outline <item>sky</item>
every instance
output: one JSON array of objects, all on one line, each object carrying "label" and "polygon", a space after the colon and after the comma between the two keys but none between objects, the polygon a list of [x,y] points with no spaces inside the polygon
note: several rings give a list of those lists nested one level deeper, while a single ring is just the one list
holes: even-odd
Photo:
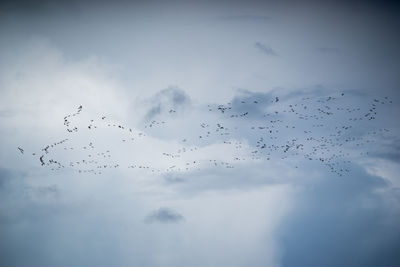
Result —
[{"label": "sky", "polygon": [[398,6],[390,2],[385,4],[372,1],[305,1],[294,3],[287,1],[2,1],[0,8],[0,266],[234,266],[305,266],[400,266],[400,122],[396,118],[400,111],[400,67]]}]

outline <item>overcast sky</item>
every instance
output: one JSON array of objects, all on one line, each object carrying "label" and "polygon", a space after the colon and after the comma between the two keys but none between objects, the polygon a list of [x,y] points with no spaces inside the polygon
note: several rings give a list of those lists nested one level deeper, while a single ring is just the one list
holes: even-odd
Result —
[{"label": "overcast sky", "polygon": [[[0,266],[264,266],[400,266],[400,226],[400,112],[400,67],[398,6],[360,1],[349,3],[309,1],[295,4],[282,1],[13,1],[0,3]],[[45,151],[45,146],[67,140]],[[88,162],[96,167],[80,167]],[[357,115],[366,119],[356,121]]]}]

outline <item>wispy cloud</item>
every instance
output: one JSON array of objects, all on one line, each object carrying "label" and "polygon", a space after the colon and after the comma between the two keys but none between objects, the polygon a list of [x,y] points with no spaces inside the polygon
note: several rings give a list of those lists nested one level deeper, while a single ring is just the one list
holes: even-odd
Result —
[{"label": "wispy cloud", "polygon": [[184,218],[182,215],[175,211],[169,208],[165,207],[160,207],[160,208],[152,212],[145,218],[145,222],[149,224],[154,223],[177,223],[183,220]]},{"label": "wispy cloud", "polygon": [[261,52],[267,55],[272,56],[277,56],[277,53],[268,45],[263,44],[259,42],[256,42],[254,45],[256,49],[257,49]]}]

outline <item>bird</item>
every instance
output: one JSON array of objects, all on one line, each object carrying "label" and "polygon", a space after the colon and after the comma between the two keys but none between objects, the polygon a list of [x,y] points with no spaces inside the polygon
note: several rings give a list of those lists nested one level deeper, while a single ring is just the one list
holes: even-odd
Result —
[{"label": "bird", "polygon": [[45,163],[43,159],[44,155],[43,155],[39,158],[42,166],[46,164]]},{"label": "bird", "polygon": [[[164,170],[170,172],[187,171],[197,169],[203,166],[203,161],[198,159],[200,155],[199,148],[217,142],[232,147],[237,151],[245,151],[243,144],[234,140],[245,137],[249,143],[251,153],[249,157],[239,157],[231,153],[227,153],[223,156],[232,160],[257,160],[264,159],[269,161],[303,157],[303,160],[318,162],[340,176],[348,172],[348,168],[343,166],[351,162],[345,158],[349,156],[345,151],[353,148],[360,149],[374,142],[378,135],[389,132],[383,129],[371,131],[364,136],[352,136],[352,129],[368,123],[373,126],[373,121],[379,118],[379,106],[388,104],[392,101],[387,98],[374,98],[364,107],[347,107],[337,95],[345,96],[343,92],[332,96],[310,97],[287,99],[283,103],[275,104],[280,101],[279,97],[272,98],[264,108],[270,112],[260,115],[252,111],[248,105],[242,105],[245,101],[235,100],[225,104],[218,104],[207,105],[206,112],[217,113],[215,119],[221,117],[221,121],[217,120],[205,121],[192,127],[190,122],[186,125],[179,125],[183,128],[192,128],[194,132],[198,129],[198,135],[186,136],[176,136],[181,146],[178,151],[166,151],[162,153],[164,160],[171,160],[174,164],[168,166],[175,166]],[[98,146],[93,146],[97,139],[92,139],[88,145],[64,147],[65,153],[75,153],[86,152],[85,158],[77,158],[71,161],[70,168],[79,168],[80,173],[92,173],[97,175],[101,173],[93,170],[122,167],[124,165],[114,158],[114,153],[99,150]],[[129,149],[146,138],[147,133],[152,133],[158,129],[163,130],[169,128],[169,120],[175,120],[174,116],[170,116],[168,120],[162,121],[155,118],[144,125],[145,131],[136,130],[132,127],[121,122],[113,122],[110,118],[104,126],[110,130],[116,128],[115,137],[122,141],[125,147]],[[71,125],[81,118],[82,104],[76,112],[63,117],[64,124],[67,128],[68,134],[79,133],[77,127]],[[67,138],[57,142],[51,142],[42,149],[49,156],[57,156],[57,146],[67,141],[71,142]],[[131,164],[127,167],[159,173],[164,171],[152,164]],[[46,163],[54,170],[61,170],[64,166],[54,157]],[[224,166],[229,169],[235,165],[225,160],[220,162],[210,161],[213,166]],[[94,120],[90,119],[89,130],[102,126],[95,124]],[[178,164],[190,158],[195,159],[181,168]],[[252,100],[262,110],[263,99]],[[42,154],[39,159],[42,166],[46,165]],[[177,111],[168,108],[164,113],[174,113]],[[90,138],[101,138],[94,131]],[[24,150],[18,146],[19,151],[23,154]],[[106,116],[99,116],[103,121]],[[360,151],[365,156],[368,152]]]}]

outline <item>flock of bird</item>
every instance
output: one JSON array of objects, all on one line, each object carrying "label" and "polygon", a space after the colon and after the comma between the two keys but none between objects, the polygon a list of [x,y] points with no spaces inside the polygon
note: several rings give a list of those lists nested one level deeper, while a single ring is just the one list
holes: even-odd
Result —
[{"label": "flock of bird", "polygon": [[[373,99],[356,107],[353,100],[347,99],[344,92],[331,96],[288,98],[275,96],[271,97],[252,97],[234,98],[231,102],[224,104],[209,104],[202,110],[213,118],[208,121],[199,121],[191,120],[192,125],[181,125],[180,129],[189,128],[197,135],[180,136],[175,129],[168,129],[172,121],[177,120],[179,113],[174,108],[167,110],[160,120],[153,118],[144,124],[141,131],[108,119],[104,114],[84,124],[84,130],[73,123],[80,117],[84,109],[81,104],[75,112],[64,116],[64,123],[68,137],[46,145],[39,152],[35,152],[31,155],[37,157],[40,164],[54,171],[71,168],[80,173],[102,174],[105,170],[122,168],[143,170],[153,173],[182,172],[214,167],[233,168],[240,162],[290,160],[296,169],[305,161],[315,161],[326,166],[330,171],[341,176],[351,171],[347,166],[356,155],[368,154],[367,149],[382,135],[390,131],[385,128],[376,128],[373,122],[377,117],[380,106],[393,103],[388,97]],[[174,139],[181,147],[173,151],[162,151],[157,160],[164,159],[170,165],[162,167],[149,159],[147,163],[139,162],[124,163],[119,160],[127,155],[118,155],[119,148],[101,139],[95,132],[101,129],[115,129],[113,137],[121,144],[137,144],[143,141],[147,136],[151,137],[158,133],[170,130],[174,132]],[[224,160],[214,157],[211,152],[207,158],[198,156],[201,150],[214,144],[222,145],[230,148],[224,150]],[[65,152],[78,151],[79,159],[57,159],[56,148],[62,148]],[[83,130],[91,132],[89,141],[83,146],[74,145],[74,140]],[[141,153],[134,149],[130,149],[127,153]],[[18,146],[20,153],[24,154],[25,150]],[[155,149],[151,146],[144,149],[151,151]],[[100,147],[94,146],[101,143]]]}]

